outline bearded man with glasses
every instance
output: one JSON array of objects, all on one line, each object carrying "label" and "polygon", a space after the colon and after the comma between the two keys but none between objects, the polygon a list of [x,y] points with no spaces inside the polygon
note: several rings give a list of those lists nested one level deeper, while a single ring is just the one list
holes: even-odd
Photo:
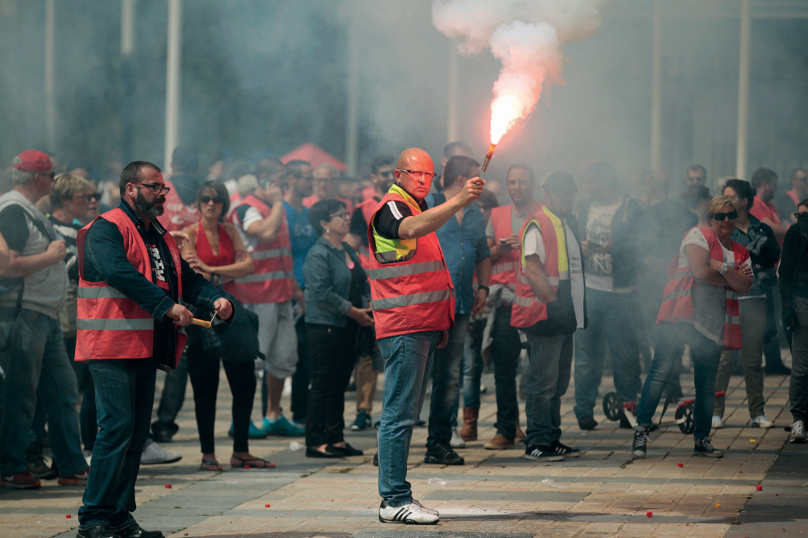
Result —
[{"label": "bearded man with glasses", "polygon": [[187,338],[181,329],[193,321],[191,312],[180,304],[180,299],[204,309],[229,323],[233,319],[233,306],[220,290],[194,271],[180,256],[175,240],[156,219],[163,213],[169,187],[165,185],[160,168],[146,161],[135,161],[124,168],[120,181],[121,202],[119,207],[101,215],[77,234],[79,276],[76,361],[86,361],[96,387],[99,432],[94,447],[91,471],[79,513],[79,538],[162,538],[162,532],[142,530],[131,514],[135,509],[135,487],[143,449],[147,439],[155,391],[156,369],[170,370],[176,368]]}]

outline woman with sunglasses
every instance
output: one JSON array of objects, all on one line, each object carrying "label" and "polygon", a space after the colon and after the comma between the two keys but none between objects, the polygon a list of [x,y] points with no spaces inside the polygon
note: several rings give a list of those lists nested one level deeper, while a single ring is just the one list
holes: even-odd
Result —
[{"label": "woman with sunglasses", "polygon": [[[694,455],[716,458],[723,457],[723,453],[712,446],[710,437],[711,419],[715,401],[716,377],[722,350],[741,349],[738,295],[749,292],[753,282],[753,277],[749,254],[746,248],[731,239],[738,213],[732,198],[721,196],[712,199],[707,212],[709,227],[699,226],[692,228],[685,236],[676,259],[669,266],[668,277],[657,321],[661,334],[681,333],[689,345],[694,372],[696,399],[693,410],[694,424]],[[670,352],[671,348],[658,342],[654,359],[644,383],[639,404],[632,451],[634,458],[645,457],[654,413],[675,363],[680,357]]]},{"label": "woman with sunglasses", "polygon": [[309,210],[309,220],[318,236],[317,241],[306,256],[303,268],[306,281],[306,308],[305,319],[312,360],[312,375],[306,415],[306,457],[339,458],[364,454],[343,440],[345,392],[356,360],[356,339],[359,326],[373,326],[373,320],[364,304],[370,295],[368,280],[354,249],[342,241],[349,232],[350,217],[345,204],[338,200],[326,200],[315,203]]},{"label": "woman with sunglasses", "polygon": [[[732,240],[746,247],[749,252],[754,272],[754,282],[749,292],[739,297],[741,330],[743,337],[743,348],[739,351],[742,361],[748,407],[752,427],[772,428],[775,424],[764,415],[764,373],[762,365],[767,322],[768,296],[777,280],[776,265],[780,257],[780,250],[773,229],[749,213],[755,201],[756,191],[749,182],[738,179],[729,179],[723,189],[723,195],[732,199],[739,213],[731,236]],[[738,353],[734,351],[726,351],[722,353],[717,377],[716,392],[727,391],[733,364]],[[723,427],[722,419],[725,407],[725,397],[716,398],[712,421],[713,428]]]},{"label": "woman with sunglasses", "polygon": [[[245,252],[241,238],[232,224],[222,222],[229,208],[229,196],[224,184],[215,179],[202,184],[197,193],[196,206],[201,216],[200,221],[181,230],[189,238],[181,244],[181,254],[193,269],[212,281],[220,284],[252,274],[254,270],[252,258]],[[217,460],[214,448],[214,429],[220,358],[207,353],[203,348],[200,330],[190,331],[188,344],[185,351],[188,359],[188,370],[194,392],[195,412],[203,456],[200,470],[221,471],[222,467]],[[250,415],[252,410],[256,386],[253,361],[222,361],[233,398],[232,405],[233,424],[231,430],[234,443],[230,464],[232,468],[270,469],[274,464],[249,454]]]}]

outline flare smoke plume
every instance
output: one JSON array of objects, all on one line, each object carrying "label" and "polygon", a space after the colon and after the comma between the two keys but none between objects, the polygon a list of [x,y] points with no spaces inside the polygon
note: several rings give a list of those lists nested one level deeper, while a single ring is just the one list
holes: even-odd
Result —
[{"label": "flare smoke plume", "polygon": [[600,28],[602,11],[611,0],[435,0],[432,7],[433,23],[447,37],[460,40],[459,53],[468,55],[477,54],[488,47],[503,66],[493,88],[494,98],[491,105],[491,143],[495,144],[516,123],[527,118],[534,109],[546,82],[562,83],[563,54],[562,45],[573,40],[586,40]]}]

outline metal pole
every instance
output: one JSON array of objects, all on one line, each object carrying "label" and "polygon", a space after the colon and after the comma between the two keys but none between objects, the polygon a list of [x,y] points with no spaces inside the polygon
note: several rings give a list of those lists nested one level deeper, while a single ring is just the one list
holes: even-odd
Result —
[{"label": "metal pole", "polygon": [[55,20],[55,0],[46,0],[45,7],[44,63],[44,82],[45,104],[46,137],[48,150],[54,153],[56,140],[56,112],[54,88],[54,42]]},{"label": "metal pole", "polygon": [[[356,23],[351,21],[348,33],[348,70],[347,91],[348,95],[347,110],[346,143],[346,161],[348,174],[354,176],[358,174],[358,142],[359,120],[359,97],[360,87],[359,83],[360,53],[357,33],[359,28]],[[354,21],[355,17],[350,18]]]},{"label": "metal pole", "polygon": [[662,33],[661,35],[662,13],[661,15],[662,4],[661,0],[654,0],[652,25],[653,29],[652,75],[651,118],[651,151],[650,158],[652,170],[661,170],[661,121],[662,116],[661,107],[662,74],[661,63]]},{"label": "metal pole", "polygon": [[135,0],[122,0],[121,23],[121,73],[123,93],[123,100],[121,106],[121,122],[122,126],[121,145],[121,155],[124,163],[129,162],[132,154],[132,136],[134,111],[133,92],[133,83],[131,59],[135,44]]},{"label": "metal pole", "polygon": [[134,49],[135,39],[134,23],[135,9],[135,0],[122,0],[121,23],[121,55],[125,57],[132,53]]},{"label": "metal pole", "polygon": [[168,0],[167,66],[165,141],[164,169],[171,163],[173,149],[178,145],[180,113],[181,54],[182,30],[182,0]]},{"label": "metal pole", "polygon": [[458,140],[458,128],[457,124],[458,116],[457,96],[458,88],[458,56],[454,45],[450,40],[449,45],[449,53],[448,106],[447,129],[447,144]]},{"label": "metal pole", "polygon": [[750,49],[751,27],[751,0],[742,0],[741,4],[739,56],[739,73],[737,131],[737,148],[735,177],[742,179],[746,177],[747,165],[748,121],[750,74]]}]

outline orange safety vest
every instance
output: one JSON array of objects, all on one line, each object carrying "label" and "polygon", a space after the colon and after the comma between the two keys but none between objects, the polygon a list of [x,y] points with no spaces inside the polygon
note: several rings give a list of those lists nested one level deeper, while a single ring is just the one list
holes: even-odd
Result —
[{"label": "orange safety vest", "polygon": [[[511,250],[501,255],[491,267],[491,273],[489,281],[489,285],[506,285],[512,290],[516,290],[517,280],[517,270],[519,266],[521,253],[516,250]],[[491,214],[491,220],[495,235],[494,239],[497,243],[500,239],[511,237],[515,233],[512,228],[511,214],[513,210],[514,204],[493,208]],[[540,203],[534,201],[527,215],[535,214],[541,207]]]},{"label": "orange safety vest", "polygon": [[[670,263],[668,267],[668,279],[663,292],[663,299],[656,322],[667,321],[671,322],[692,320],[694,316],[694,309],[691,291],[701,284],[693,277],[690,267],[679,268],[679,254]],[[727,285],[726,290],[726,310],[724,326],[724,336],[723,349],[728,350],[742,349],[738,293]],[[697,226],[708,242],[710,258],[723,262],[723,248],[719,241],[710,228]],[[732,247],[735,259],[735,269],[741,267],[749,258],[748,249],[732,240]]]},{"label": "orange safety vest", "polygon": [[[356,208],[361,210],[363,216],[369,228],[373,216],[379,203],[375,198],[369,198],[371,199],[365,200],[356,206]],[[357,252],[361,267],[367,271],[370,267],[369,251],[368,251],[362,244]]]},{"label": "orange safety vest", "polygon": [[185,205],[182,201],[173,184],[167,180],[164,184],[171,189],[165,196],[166,200],[164,207],[165,209],[163,215],[159,216],[158,220],[163,227],[168,231],[179,231],[186,227],[199,221],[201,217],[199,212],[195,204],[189,205]]},{"label": "orange safety vest", "polygon": [[[288,224],[284,214],[280,228],[275,238],[271,241],[259,240],[258,245],[250,254],[254,262],[255,269],[253,274],[247,276],[225,284],[225,289],[245,304],[281,303],[292,299],[294,284],[293,262]],[[253,195],[249,195],[237,207],[244,204],[257,209],[265,220],[270,215],[271,209],[265,202]],[[235,209],[230,211],[229,220],[239,228],[244,229]]]},{"label": "orange safety vest", "polygon": [[[396,261],[396,251],[379,252],[372,223],[376,213],[389,201],[399,201],[409,204],[414,216],[421,213],[420,206],[402,189],[398,188],[406,197],[389,191],[376,206],[369,220],[368,236],[370,251],[368,277],[370,283],[372,300],[371,304],[375,325],[377,339],[416,332],[445,330],[454,327],[455,305],[455,293],[437,236],[434,232],[414,240],[414,247],[402,261]],[[390,190],[397,189],[395,184]]]},{"label": "orange safety vest", "polygon": [[[523,225],[520,235],[523,254],[524,250],[524,239],[528,226],[532,223],[538,224],[545,248],[544,272],[555,294],[558,290],[559,282],[570,278],[568,258],[566,254],[566,236],[563,222],[542,204],[537,212],[529,216]],[[525,273],[525,256],[521,255],[517,276],[517,282],[512,310],[511,325],[518,328],[526,328],[531,327],[537,323],[548,319],[547,310],[547,304],[537,299],[528,279]],[[562,263],[559,263],[559,248],[563,249]]]},{"label": "orange safety vest", "polygon": [[[77,305],[77,338],[75,361],[105,359],[129,359],[149,358],[153,356],[154,318],[133,300],[105,282],[89,282],[84,279],[84,241],[88,231],[98,219],[104,219],[115,224],[121,233],[125,252],[130,263],[151,282],[154,283],[150,256],[146,245],[131,218],[121,208],[115,208],[99,216],[91,223],[80,230],[77,235],[79,278]],[[170,252],[177,276],[177,296],[182,298],[182,286],[180,254],[173,237],[167,232],[163,237]],[[178,363],[188,337],[176,328],[176,351],[175,358]],[[171,276],[172,272],[168,270],[167,275]]]}]

